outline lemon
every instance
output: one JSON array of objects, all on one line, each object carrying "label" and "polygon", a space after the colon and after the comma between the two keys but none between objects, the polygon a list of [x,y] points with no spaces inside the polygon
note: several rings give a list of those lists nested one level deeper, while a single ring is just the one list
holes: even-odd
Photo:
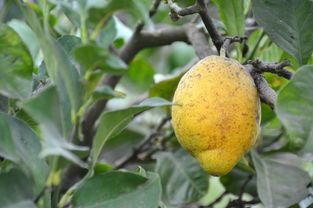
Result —
[{"label": "lemon", "polygon": [[172,110],[172,122],[174,130],[180,144],[197,159],[202,168],[210,174],[217,176],[221,176],[226,174],[237,164],[240,159],[254,144],[259,133],[260,107],[260,103],[258,93],[253,80],[248,71],[239,63],[235,60],[229,58],[217,56],[210,56],[201,60],[194,66],[183,76],[178,85],[173,98],[173,103],[178,105],[173,105]]}]

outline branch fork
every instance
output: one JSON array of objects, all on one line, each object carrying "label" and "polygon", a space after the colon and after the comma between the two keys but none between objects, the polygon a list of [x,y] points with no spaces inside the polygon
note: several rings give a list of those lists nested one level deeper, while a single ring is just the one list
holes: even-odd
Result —
[{"label": "branch fork", "polygon": [[276,74],[287,79],[289,79],[292,77],[293,73],[285,69],[284,67],[289,66],[291,66],[291,62],[287,59],[281,62],[269,63],[271,62],[262,62],[258,59],[254,61],[248,61],[248,64],[251,64],[254,68],[256,73],[261,73],[268,72]]}]

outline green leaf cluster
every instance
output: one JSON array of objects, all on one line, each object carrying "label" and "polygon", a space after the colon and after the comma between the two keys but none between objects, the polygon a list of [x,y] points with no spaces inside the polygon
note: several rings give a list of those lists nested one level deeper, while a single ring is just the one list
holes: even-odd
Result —
[{"label": "green leaf cluster", "polygon": [[[69,206],[76,208],[162,208],[199,207],[214,203],[215,208],[227,207],[229,201],[254,202],[267,208],[288,207],[311,207],[313,203],[312,197],[313,169],[313,55],[313,2],[308,0],[214,0],[208,5],[215,24],[223,36],[249,36],[245,44],[236,44],[228,50],[230,56],[244,64],[251,60],[259,59],[266,62],[278,62],[289,58],[293,65],[286,68],[294,72],[292,79],[287,80],[272,74],[264,74],[270,86],[278,93],[274,111],[262,103],[262,117],[260,137],[252,151],[244,156],[233,170],[225,176],[218,178],[212,177],[203,171],[195,159],[181,148],[169,122],[159,127],[160,121],[170,115],[173,95],[181,78],[190,67],[188,63],[195,63],[195,52],[191,45],[184,43],[174,43],[165,47],[151,48],[140,51],[129,64],[120,58],[120,51],[127,47],[138,22],[144,23],[144,32],[152,32],[162,26],[176,28],[197,20],[187,16],[173,23],[168,15],[169,7],[163,0],[154,17],[148,17],[153,0],[42,0],[34,1],[8,0],[0,4],[0,203],[0,208],[64,208]],[[85,138],[83,131],[86,113],[99,104],[104,109],[94,117],[98,118],[92,126],[90,138]],[[177,5],[184,7],[193,5],[196,1],[176,0]],[[128,162],[124,167],[117,168],[126,157]],[[197,27],[204,27],[200,20]],[[209,47],[215,47],[209,42]]]}]

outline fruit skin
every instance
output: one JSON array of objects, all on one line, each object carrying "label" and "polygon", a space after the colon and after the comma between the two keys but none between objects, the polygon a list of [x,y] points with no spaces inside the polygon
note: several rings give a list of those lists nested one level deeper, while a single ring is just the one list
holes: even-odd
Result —
[{"label": "fruit skin", "polygon": [[172,122],[174,130],[180,144],[197,159],[204,170],[213,175],[220,176],[227,174],[238,162],[243,154],[245,154],[254,144],[259,133],[260,105],[258,93],[253,80],[247,70],[239,63],[233,59],[217,56],[210,56],[201,60],[186,73],[180,81],[174,94],[173,103],[178,105],[173,105],[172,110]]}]

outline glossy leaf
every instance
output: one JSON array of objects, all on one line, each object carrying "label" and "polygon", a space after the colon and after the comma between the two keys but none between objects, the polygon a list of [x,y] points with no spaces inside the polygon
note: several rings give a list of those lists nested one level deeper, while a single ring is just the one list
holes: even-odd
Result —
[{"label": "glossy leaf", "polygon": [[83,151],[87,148],[77,146],[72,144],[67,141],[70,136],[72,130],[71,117],[70,111],[66,107],[66,103],[64,103],[59,97],[56,87],[49,87],[43,91],[35,97],[25,102],[21,105],[24,110],[39,124],[42,135],[43,141],[43,148],[41,154],[42,156],[53,155],[61,155],[69,160],[74,162],[83,167],[86,165],[76,156],[69,150],[76,150]]},{"label": "glossy leaf", "polygon": [[4,96],[0,95],[0,112],[8,112],[8,98]]},{"label": "glossy leaf", "polygon": [[151,87],[154,82],[154,69],[149,62],[142,58],[138,58],[131,62],[130,66],[129,64],[129,69],[127,73],[127,77],[136,87],[142,91],[144,91]]},{"label": "glossy leaf", "polygon": [[258,155],[258,153],[253,149],[252,154],[253,162],[257,172],[257,187],[259,196],[264,205],[269,208],[284,207],[288,207],[299,202],[307,196],[308,192],[306,187],[310,182],[311,180],[307,173],[294,165],[290,165],[280,162],[282,161],[273,160],[269,157],[264,158]]},{"label": "glossy leaf", "polygon": [[196,160],[183,150],[180,150],[175,153],[167,152],[162,152],[156,155],[157,159],[156,172],[160,175],[162,183],[163,191],[163,200],[168,203],[175,205],[182,204],[186,204],[197,201],[201,198],[207,193],[208,189],[208,175],[199,165]]},{"label": "glossy leaf", "polygon": [[276,111],[277,115],[284,125],[289,136],[295,140],[303,146],[305,151],[313,153],[313,125],[312,127],[313,119],[313,99],[312,95],[313,85],[312,81],[313,77],[313,65],[308,65],[300,68],[294,75],[292,79],[278,94]]},{"label": "glossy leaf", "polygon": [[115,91],[112,88],[108,86],[100,86],[96,88],[92,93],[93,100],[106,99],[117,98],[115,97],[121,98],[125,97],[125,94],[121,92]]},{"label": "glossy leaf", "polygon": [[[234,168],[231,172],[226,175],[221,177],[220,180],[221,182],[224,186],[227,191],[236,195],[239,195],[241,192],[242,187],[246,182],[251,175],[251,173],[248,173],[238,168]],[[253,196],[257,196],[256,182],[256,178],[254,176],[248,183],[245,188],[245,192],[250,194]]]},{"label": "glossy leaf", "polygon": [[[240,37],[244,36],[245,23],[244,6],[244,0],[215,0],[218,6],[218,9],[220,17],[226,27],[226,34],[229,36],[240,36]],[[237,52],[237,56],[240,61],[241,57],[242,47],[243,46],[238,43],[234,43]]]},{"label": "glossy leaf", "polygon": [[151,109],[151,108],[155,107],[171,105],[171,103],[163,99],[159,98],[149,98],[138,105],[124,109],[104,113],[100,116],[100,120],[98,128],[95,136],[93,141],[92,154],[92,161],[94,165],[98,158],[103,147],[108,139],[115,136],[121,132],[133,118],[134,115],[140,112]]},{"label": "glossy leaf", "polygon": [[36,186],[36,191],[40,192],[45,185],[47,177],[49,172],[48,167],[44,159],[40,158],[39,154],[41,150],[40,139],[36,134],[25,122],[3,113],[0,113],[0,130],[1,134],[0,145],[0,156],[13,162],[17,164],[23,169],[26,174],[31,176],[35,182]]},{"label": "glossy leaf", "polygon": [[24,22],[20,20],[14,19],[7,24],[11,27],[17,32],[22,39],[25,44],[30,52],[32,56],[32,58],[34,62],[37,60],[39,53],[39,44],[37,40],[36,41],[36,36],[29,26]]},{"label": "glossy leaf", "polygon": [[[119,134],[115,136],[108,139],[101,153],[101,158],[105,158],[105,161],[110,164],[116,164],[116,161],[119,160],[127,155],[131,155],[134,147],[140,143],[144,137],[145,135],[141,132],[139,131],[142,129],[138,129],[139,126],[136,125],[137,128],[131,127],[131,124],[129,127],[125,129]],[[131,130],[131,129],[135,129],[136,131]]]},{"label": "glossy leaf", "polygon": [[216,0],[214,1],[218,6],[219,14],[221,19],[225,25],[227,29],[227,35],[232,36],[243,36],[244,34],[245,21],[244,12],[244,0]]},{"label": "glossy leaf", "polygon": [[10,172],[0,174],[0,207],[3,208],[34,208],[38,207],[33,203],[34,196],[34,193],[32,189],[32,185],[33,185],[27,177],[21,172],[15,169],[13,169],[9,171]]},{"label": "glossy leaf", "polygon": [[13,29],[8,26],[4,24],[0,24],[0,88],[0,92],[1,94],[11,98],[24,99],[28,98],[31,94],[32,88],[32,81],[33,63],[31,55],[23,41],[17,33]]},{"label": "glossy leaf", "polygon": [[149,93],[151,97],[158,96],[156,97],[161,97],[168,100],[172,100],[173,97],[178,84],[181,78],[185,73],[184,73],[179,74],[179,75],[169,79],[161,81],[157,83],[151,88]]},{"label": "glossy leaf", "polygon": [[99,36],[99,44],[106,48],[110,46],[112,44],[116,37],[117,33],[116,23],[115,18],[113,18],[107,23],[106,27],[101,30]]},{"label": "glossy leaf", "polygon": [[77,62],[81,64],[85,72],[94,70],[99,68],[106,72],[108,72],[118,74],[125,72],[127,68],[127,66],[122,60],[115,56],[111,54],[110,53],[107,49],[94,45],[90,44],[88,45],[84,45],[76,48],[73,52],[74,57]]},{"label": "glossy leaf", "polygon": [[268,62],[277,62],[277,60],[280,60],[282,56],[284,51],[276,45],[277,44],[272,43],[262,51],[262,54],[258,57],[261,61]]},{"label": "glossy leaf", "polygon": [[79,37],[72,35],[65,35],[61,37],[57,40],[63,48],[67,54],[71,57],[72,57],[72,53],[73,49],[81,44],[81,39]]},{"label": "glossy leaf", "polygon": [[74,208],[111,208],[115,207],[140,208],[155,208],[157,207],[161,197],[161,188],[160,179],[157,174],[151,173],[149,179],[140,175],[128,172],[112,171],[106,173],[97,175],[89,179],[74,193],[73,201]]},{"label": "glossy leaf", "polygon": [[44,60],[46,65],[49,76],[52,82],[56,84],[59,95],[64,102],[70,103],[71,109],[72,114],[78,111],[82,101],[82,95],[83,88],[82,84],[80,80],[80,76],[77,70],[71,62],[69,55],[65,51],[56,40],[52,37],[48,31],[43,29],[40,22],[38,17],[31,8],[23,4],[21,7],[27,21],[35,33],[44,56]]},{"label": "glossy leaf", "polygon": [[148,10],[144,7],[143,3],[145,3],[143,1],[131,0],[121,0],[117,1],[110,1],[109,3],[91,8],[89,9],[87,22],[92,25],[94,25],[100,21],[104,22],[108,20],[112,15],[114,12],[123,10],[127,10],[127,11],[138,19],[143,20],[146,24],[151,25],[151,22],[148,14]]},{"label": "glossy leaf", "polygon": [[289,1],[281,0],[253,0],[252,2],[253,14],[258,24],[262,26],[272,41],[276,43],[280,47],[285,50],[294,57],[295,57],[299,64],[302,65],[306,64],[313,51],[313,35],[312,31],[313,23],[313,2],[308,0],[287,0]]}]

